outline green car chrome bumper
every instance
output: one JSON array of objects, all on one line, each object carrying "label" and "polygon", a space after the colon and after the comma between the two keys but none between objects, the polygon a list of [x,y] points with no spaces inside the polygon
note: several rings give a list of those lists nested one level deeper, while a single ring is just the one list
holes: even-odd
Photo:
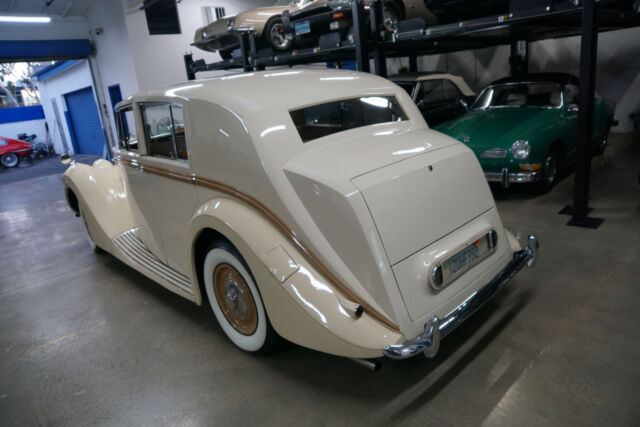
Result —
[{"label": "green car chrome bumper", "polygon": [[515,183],[533,183],[542,180],[543,176],[542,171],[528,172],[510,173],[506,167],[500,173],[494,172],[484,172],[487,181],[492,182],[500,182],[504,188],[507,188],[510,184]]}]

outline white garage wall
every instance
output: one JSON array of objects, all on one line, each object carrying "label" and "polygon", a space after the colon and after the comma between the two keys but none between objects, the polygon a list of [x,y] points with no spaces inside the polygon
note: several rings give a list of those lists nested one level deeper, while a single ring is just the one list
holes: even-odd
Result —
[{"label": "white garage wall", "polygon": [[3,22],[0,26],[0,40],[36,40],[69,39],[80,39],[87,38],[88,28],[88,24],[86,20],[80,17],[67,17],[63,19],[54,15],[51,22],[47,24],[29,24],[9,23]]},{"label": "white garage wall", "polygon": [[[190,52],[194,53],[194,59],[204,59],[208,62],[220,61],[218,53],[210,53],[191,46],[196,29],[203,25],[201,6],[207,6],[224,7],[227,15],[233,15],[241,11],[261,6],[273,5],[275,0],[184,0],[178,4],[178,11],[181,29],[181,35],[150,35],[148,29],[144,11],[136,9],[128,9],[125,13],[125,20],[134,59],[136,74],[140,89],[146,89],[180,81],[184,81],[187,77],[184,65],[183,55]],[[198,78],[214,75],[216,73],[199,73]],[[129,7],[131,3],[127,0],[123,0],[125,7]]]},{"label": "white garage wall", "polygon": [[[620,123],[618,127],[614,128],[614,132],[631,132],[633,127],[629,114],[640,111],[640,58],[640,27],[630,29],[600,33],[598,45],[598,55],[596,77],[596,92],[600,96],[612,99],[617,103],[616,116]],[[509,75],[510,69],[509,61],[510,51],[509,45],[490,48],[421,57],[418,60],[418,69],[422,71],[441,70],[463,76],[474,89],[479,90],[492,81]],[[531,43],[529,47],[529,72],[569,72],[579,75],[580,37],[561,38]],[[401,63],[408,66],[408,59],[389,60],[389,74],[397,72]]]},{"label": "white garage wall", "polygon": [[25,133],[29,135],[36,134],[37,136],[34,142],[46,142],[45,119],[38,119],[36,120],[32,120],[0,124],[0,136],[16,139],[18,134]]},{"label": "white garage wall", "polygon": [[117,140],[117,134],[108,87],[119,83],[123,99],[139,91],[138,81],[136,77],[134,60],[125,22],[124,12],[120,0],[103,0],[94,3],[88,14],[88,25],[90,29],[90,38],[95,47],[97,55],[94,60],[98,68],[105,103],[102,107],[108,118],[113,136]]},{"label": "white garage wall", "polygon": [[[67,110],[64,94],[88,87],[93,85],[89,66],[86,60],[79,60],[75,64],[61,72],[37,83],[44,112],[47,121],[49,125],[49,130],[56,153],[62,153],[66,151],[70,154],[75,154],[73,148],[71,136],[66,122],[65,113]],[[52,97],[56,99],[60,116],[60,124],[65,135],[67,146],[66,150],[63,145],[55,118],[55,114],[51,102]]]}]

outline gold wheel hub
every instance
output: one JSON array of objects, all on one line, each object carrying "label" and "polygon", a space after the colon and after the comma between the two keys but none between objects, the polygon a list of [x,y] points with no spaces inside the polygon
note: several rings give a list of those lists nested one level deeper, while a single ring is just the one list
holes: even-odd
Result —
[{"label": "gold wheel hub", "polygon": [[228,264],[220,264],[215,269],[213,275],[213,285],[216,298],[218,305],[227,321],[232,325],[235,330],[244,335],[250,335],[254,333],[257,328],[258,319],[256,305],[249,287],[243,277],[235,268]]}]

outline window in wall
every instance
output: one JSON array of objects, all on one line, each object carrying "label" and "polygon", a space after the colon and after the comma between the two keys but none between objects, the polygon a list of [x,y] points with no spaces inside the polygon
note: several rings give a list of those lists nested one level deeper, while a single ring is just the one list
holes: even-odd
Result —
[{"label": "window in wall", "polygon": [[145,11],[148,29],[151,35],[172,34],[180,34],[181,32],[176,0],[145,0],[143,4]]},{"label": "window in wall", "polygon": [[186,160],[188,159],[185,135],[183,111],[181,106],[176,104],[160,103],[143,103],[141,107],[147,145],[147,155],[172,159]]},{"label": "window in wall", "polygon": [[135,125],[132,107],[131,106],[127,106],[120,109],[116,114],[117,120],[119,147],[125,150],[137,152],[138,150],[138,141],[135,132]]},{"label": "window in wall", "polygon": [[203,20],[203,25],[207,25],[225,16],[226,14],[224,7],[206,6],[202,6],[201,8]]}]

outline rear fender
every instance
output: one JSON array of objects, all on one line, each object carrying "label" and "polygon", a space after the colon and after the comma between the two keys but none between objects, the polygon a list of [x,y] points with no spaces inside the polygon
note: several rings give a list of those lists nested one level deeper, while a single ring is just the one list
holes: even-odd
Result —
[{"label": "rear fender", "polygon": [[[78,213],[78,208],[82,210],[93,239],[98,246],[110,252],[112,251],[111,244],[112,239],[123,232],[134,227],[126,187],[123,176],[124,172],[121,165],[114,165],[104,159],[99,159],[91,166],[79,163],[73,163],[64,174],[62,178],[66,197],[71,209]],[[78,202],[74,204],[74,197]]]},{"label": "rear fender", "polygon": [[199,238],[208,230],[213,230],[228,239],[239,251],[247,263],[256,281],[272,326],[284,338],[300,345],[320,351],[347,357],[377,357],[382,355],[381,349],[387,345],[402,341],[402,335],[385,326],[366,313],[359,317],[352,311],[356,304],[345,297],[306,261],[302,253],[275,227],[257,211],[241,202],[224,197],[211,199],[199,207],[192,220],[189,232],[192,243],[191,254],[195,299],[200,305],[206,297],[198,280],[199,265],[196,250]]}]

